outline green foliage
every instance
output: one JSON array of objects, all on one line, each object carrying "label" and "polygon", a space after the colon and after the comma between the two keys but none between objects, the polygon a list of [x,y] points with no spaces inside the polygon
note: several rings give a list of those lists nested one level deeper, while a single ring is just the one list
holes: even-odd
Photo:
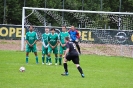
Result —
[{"label": "green foliage", "polygon": [[[21,24],[22,20],[22,8],[24,5],[24,0],[10,0],[6,0],[6,22],[4,23],[8,24]],[[117,12],[119,11],[119,7],[120,3],[119,0],[102,0],[103,4],[102,2],[102,9],[101,6],[101,0],[83,0],[83,10],[95,10],[97,11],[101,10],[106,11],[113,11]],[[44,8],[45,6],[45,1],[46,1],[46,8],[50,8],[61,9],[63,8],[62,3],[63,5],[63,0],[29,0],[25,0],[26,1],[25,6],[28,7],[33,7]],[[82,0],[64,0],[64,7],[65,9],[82,10]],[[122,1],[122,5],[121,10],[123,12],[127,11],[128,12],[132,12],[133,4],[133,0],[120,0]],[[4,7],[4,0],[1,0],[0,3],[0,24],[2,24],[3,23]],[[68,20],[71,23],[77,25],[77,20],[73,18],[72,19],[70,14],[65,14],[65,18],[68,17],[67,21]],[[29,19],[30,22],[37,25],[41,25],[38,20],[37,22],[36,20],[38,19],[33,15],[31,15],[31,17]],[[55,19],[50,19],[50,17],[47,17],[47,21],[48,20],[53,24],[55,24],[55,26],[59,26],[56,21],[53,20]],[[32,11],[28,11],[27,10],[26,15],[30,13]]]},{"label": "green foliage", "polygon": [[[1,60],[0,67],[0,84],[1,88],[132,88],[133,86],[133,70],[132,72],[133,66],[133,62],[131,58],[117,57],[98,56],[96,55],[81,55],[80,58],[80,63],[85,75],[85,78],[82,78],[79,73],[75,66],[72,62],[68,62],[68,64],[69,76],[65,77],[63,77],[60,75],[63,71],[64,72],[63,66],[55,66],[54,63],[50,66],[42,65],[41,62],[41,52],[37,53],[39,54],[39,64],[35,64],[35,58],[33,54],[34,53],[30,53],[29,62],[28,64],[25,64],[25,52],[11,51],[2,51],[1,49],[0,54],[0,62]],[[19,72],[19,68],[22,66],[23,66],[27,69],[26,70],[25,72]],[[54,62],[54,58],[52,55],[52,62]]]}]

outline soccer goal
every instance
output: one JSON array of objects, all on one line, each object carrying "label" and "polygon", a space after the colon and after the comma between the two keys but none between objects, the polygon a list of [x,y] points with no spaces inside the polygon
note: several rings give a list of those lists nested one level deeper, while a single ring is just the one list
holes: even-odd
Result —
[{"label": "soccer goal", "polygon": [[[48,8],[39,8],[27,7],[23,7],[22,14],[22,28],[21,47],[21,51],[25,50],[24,49],[25,44],[24,42],[25,36],[25,32],[28,31],[29,25],[34,25],[34,30],[38,33],[39,39],[40,41],[42,33],[44,33],[44,27],[54,27],[58,30],[56,31],[61,31],[61,26],[64,25],[69,29],[71,25],[74,25],[75,27],[79,32],[81,37],[80,36],[80,41],[79,41],[82,53],[85,54],[94,54],[101,55],[116,56],[120,56],[133,57],[133,51],[132,47],[133,43],[133,13],[129,12],[111,12],[99,11],[79,10],[56,9]],[[37,46],[41,47],[41,44]],[[38,49],[41,50],[41,49],[42,48]]]}]

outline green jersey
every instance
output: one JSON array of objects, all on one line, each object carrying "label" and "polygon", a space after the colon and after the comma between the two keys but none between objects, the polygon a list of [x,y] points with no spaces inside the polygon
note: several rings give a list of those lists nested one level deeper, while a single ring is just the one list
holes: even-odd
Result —
[{"label": "green jersey", "polygon": [[52,34],[51,32],[48,36],[48,42],[53,46],[55,46],[58,41],[58,34],[56,33]]},{"label": "green jersey", "polygon": [[45,45],[48,45],[48,37],[49,33],[46,33],[42,34],[42,43],[43,41]]},{"label": "green jersey", "polygon": [[38,38],[37,33],[33,31],[34,32],[30,32],[30,31],[26,33],[26,38],[25,39],[30,43],[28,44],[32,44],[36,41],[34,40],[38,40]]},{"label": "green jersey", "polygon": [[67,32],[61,32],[59,35],[59,39],[62,44],[65,44],[65,37],[69,37],[69,33]]}]

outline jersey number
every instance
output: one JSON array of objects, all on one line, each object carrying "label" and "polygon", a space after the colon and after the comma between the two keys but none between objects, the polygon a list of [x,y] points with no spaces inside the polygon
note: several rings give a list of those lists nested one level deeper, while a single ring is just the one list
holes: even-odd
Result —
[{"label": "jersey number", "polygon": [[75,50],[76,48],[76,46],[73,42],[73,46]]}]

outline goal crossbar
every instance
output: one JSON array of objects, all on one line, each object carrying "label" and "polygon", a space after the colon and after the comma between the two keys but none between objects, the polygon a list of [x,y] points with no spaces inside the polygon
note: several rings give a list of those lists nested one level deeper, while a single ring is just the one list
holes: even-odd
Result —
[{"label": "goal crossbar", "polygon": [[126,14],[131,15],[133,15],[133,13],[127,12],[113,12],[101,11],[97,11],[83,10],[76,10],[62,9],[57,9],[47,8],[43,8],[29,7],[23,7],[23,9],[36,10],[41,10],[45,11],[46,10],[53,11],[66,12],[79,12],[83,13],[81,12],[86,13],[97,13],[101,14],[99,13],[104,14],[104,13],[107,14],[119,14],[128,15]]}]

